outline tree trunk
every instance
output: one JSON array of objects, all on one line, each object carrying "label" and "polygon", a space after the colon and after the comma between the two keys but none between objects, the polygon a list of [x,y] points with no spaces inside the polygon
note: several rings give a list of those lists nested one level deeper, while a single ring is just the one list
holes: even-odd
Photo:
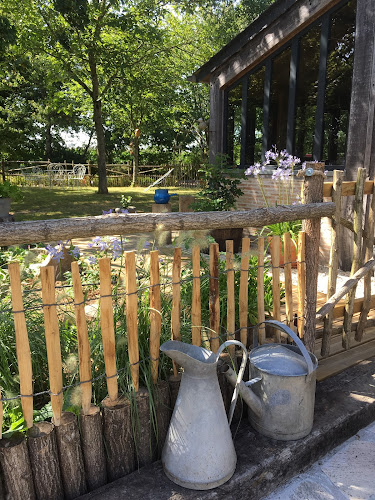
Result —
[{"label": "tree trunk", "polygon": [[139,171],[139,139],[138,137],[134,137],[133,142],[133,175],[132,184],[134,187],[137,183]]},{"label": "tree trunk", "polygon": [[99,183],[98,188],[98,194],[108,194],[106,167],[106,156],[105,139],[102,115],[102,106],[101,101],[99,98],[99,82],[97,72],[97,67],[95,57],[91,50],[89,53],[89,59],[91,78],[92,86],[93,90],[92,94],[93,110],[93,114],[97,140],[98,170]]},{"label": "tree trunk", "polygon": [[47,160],[49,160],[51,158],[52,154],[52,131],[51,133],[52,126],[50,120],[48,119],[46,126],[45,151],[45,155]]}]

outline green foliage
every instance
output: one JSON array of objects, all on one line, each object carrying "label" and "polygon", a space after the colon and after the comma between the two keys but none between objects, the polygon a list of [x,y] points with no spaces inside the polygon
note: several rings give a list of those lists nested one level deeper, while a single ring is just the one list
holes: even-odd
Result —
[{"label": "green foliage", "polygon": [[242,190],[238,186],[241,181],[238,177],[234,178],[230,169],[228,169],[225,158],[218,156],[215,163],[208,165],[200,171],[203,175],[204,183],[204,187],[198,194],[198,199],[193,205],[194,211],[225,211],[234,208],[237,198],[243,194]]},{"label": "green foliage", "polygon": [[121,197],[121,206],[123,209],[127,209],[131,203],[132,199],[132,196],[130,195],[125,195],[124,193]]},{"label": "green foliage", "polygon": [[2,183],[0,183],[0,198],[10,198],[15,201],[19,201],[23,198],[23,194],[21,189],[16,185],[9,182],[10,181],[6,181]]}]

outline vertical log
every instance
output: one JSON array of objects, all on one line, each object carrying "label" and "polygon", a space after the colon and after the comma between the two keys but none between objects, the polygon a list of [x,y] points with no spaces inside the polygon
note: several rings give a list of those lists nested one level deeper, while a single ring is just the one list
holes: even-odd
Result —
[{"label": "vertical log", "polygon": [[[362,309],[359,319],[356,331],[355,338],[357,342],[361,342],[371,305],[371,272],[368,272],[364,278],[364,297]],[[367,224],[365,223],[367,230],[368,237],[366,241],[365,262],[369,261],[373,257],[374,237],[375,211],[375,182],[372,193],[371,203],[369,209]]]},{"label": "vertical log", "polygon": [[56,429],[56,435],[58,450],[60,467],[66,500],[71,500],[87,492],[85,473],[78,426],[76,415],[70,412],[62,412],[60,425]]},{"label": "vertical log", "polygon": [[43,303],[45,331],[47,352],[49,374],[51,395],[51,402],[54,421],[55,426],[59,426],[61,417],[63,400],[62,383],[62,369],[59,327],[56,307],[55,288],[55,270],[53,266],[42,267],[40,271],[42,292],[42,299]]},{"label": "vertical log", "polygon": [[292,277],[291,247],[292,243],[290,233],[284,233],[283,237],[284,249],[284,268],[285,290],[285,296],[286,314],[287,324],[290,328],[294,330],[293,323],[293,300]]},{"label": "vertical log", "polygon": [[8,498],[12,500],[33,500],[36,498],[34,488],[31,468],[27,445],[23,435],[19,433],[14,433],[10,439],[2,439],[0,442],[0,460],[5,482],[5,487],[8,493]]},{"label": "vertical log", "polygon": [[81,434],[83,458],[88,489],[92,491],[107,483],[107,478],[106,461],[103,438],[102,425],[102,418],[100,410],[97,406],[91,405],[89,412],[80,414],[79,419]]},{"label": "vertical log", "polygon": [[297,321],[297,326],[299,337],[302,338],[304,337],[305,316],[305,305],[306,283],[306,275],[305,268],[306,270],[305,253],[305,232],[301,231],[298,237],[297,261],[298,297],[298,305],[297,312],[298,316]]},{"label": "vertical log", "polygon": [[240,335],[241,341],[247,348],[248,342],[247,338],[248,336],[248,286],[249,270],[250,248],[250,238],[242,238],[242,248],[240,281],[239,300],[239,309]]},{"label": "vertical log", "polygon": [[137,306],[138,302],[137,293],[135,254],[134,252],[125,252],[126,288],[127,297],[126,298],[126,316],[128,339],[128,346],[130,367],[132,380],[135,392],[138,392],[139,386],[139,358],[138,335],[138,321],[137,317],[138,313]]},{"label": "vertical log", "polygon": [[[307,349],[314,353],[315,343],[316,317],[317,291],[318,270],[319,262],[320,228],[321,224],[320,219],[307,219],[303,221],[303,229],[306,234],[305,248],[306,270],[306,284],[305,307],[305,331],[304,336]],[[312,168],[315,172],[310,176],[305,176],[303,187],[303,204],[323,202],[324,167],[324,163],[307,163],[307,169]]]},{"label": "vertical log", "polygon": [[266,334],[264,320],[265,322],[265,315],[264,292],[264,275],[265,271],[264,264],[264,238],[258,238],[258,245],[257,256],[258,260],[257,277],[257,303],[258,325],[259,323],[258,332],[258,339],[260,344],[264,344],[266,339]]},{"label": "vertical log", "polygon": [[[339,245],[341,229],[340,222],[342,203],[342,185],[344,174],[342,171],[335,170],[333,177],[332,200],[336,205],[335,213],[332,219],[331,240],[329,263],[329,272],[328,279],[327,300],[336,293],[336,285],[338,273],[339,255]],[[321,353],[322,357],[328,356],[330,351],[330,343],[333,320],[333,309],[324,319]]]},{"label": "vertical log", "polygon": [[154,454],[156,450],[156,446],[155,435],[153,431],[151,417],[150,398],[148,390],[141,386],[136,396],[136,400],[137,410],[135,419],[136,433],[135,445],[136,449],[136,455],[139,468],[152,463]]},{"label": "vertical log", "polygon": [[[363,211],[363,201],[364,185],[366,174],[366,169],[360,167],[357,172],[357,177],[355,193],[353,224],[354,233],[353,250],[353,258],[351,270],[351,276],[361,267],[362,247],[362,233]],[[342,345],[346,350],[350,349],[350,340],[354,307],[355,295],[357,286],[354,286],[348,293],[345,305],[344,316],[342,339]]]},{"label": "vertical log", "polygon": [[47,422],[38,422],[33,427],[28,430],[28,438],[27,442],[28,446],[36,493],[37,500],[64,500],[64,494],[60,471],[55,431],[53,423]]},{"label": "vertical log", "polygon": [[[273,307],[273,319],[280,321],[281,317],[280,290],[280,248],[281,244],[279,236],[272,236],[271,247],[272,280]],[[275,333],[276,337],[276,342],[281,342],[281,338],[280,331],[276,329]]]},{"label": "vertical log", "polygon": [[151,374],[154,384],[157,384],[158,375],[159,355],[161,328],[161,307],[160,284],[159,255],[159,251],[155,250],[150,252],[150,344],[151,370]]},{"label": "vertical log", "polygon": [[201,327],[202,322],[201,319],[201,304],[200,281],[200,250],[199,246],[194,246],[192,249],[192,258],[193,278],[192,301],[192,344],[194,345],[201,346],[202,341],[201,334],[202,336]]},{"label": "vertical log", "polygon": [[109,482],[113,481],[130,473],[135,470],[134,442],[132,432],[131,407],[130,402],[125,400],[117,400],[117,402],[112,403],[108,397],[103,402],[103,413],[104,419],[103,432],[106,445],[107,461],[107,470]]},{"label": "vertical log", "polygon": [[111,264],[109,258],[103,258],[99,260],[100,284],[100,319],[102,335],[104,360],[107,380],[107,387],[109,398],[115,402],[118,397],[117,369],[116,364],[115,339],[114,325],[111,278]]},{"label": "vertical log", "polygon": [[72,262],[71,266],[74,296],[74,300],[76,320],[79,358],[79,365],[81,389],[81,399],[82,411],[84,415],[88,415],[91,408],[92,386],[91,356],[90,349],[84,305],[84,298],[78,264],[77,262]]},{"label": "vertical log", "polygon": [[[233,260],[234,262],[233,241],[231,240],[226,240],[226,259],[227,281],[227,340],[233,340],[235,337],[235,290],[234,269]],[[235,345],[229,346],[228,350],[231,358],[235,360]]]},{"label": "vertical log", "polygon": [[20,391],[22,395],[26,395],[28,397],[21,397],[21,403],[24,417],[28,428],[33,427],[33,399],[32,395],[33,391],[32,382],[32,365],[29,341],[28,336],[23,303],[19,264],[15,262],[8,264],[12,301],[16,340],[16,347],[20,384]]},{"label": "vertical log", "polygon": [[[181,285],[181,248],[177,247],[174,251],[174,255],[172,271],[172,305],[171,328],[171,336],[172,340],[181,340],[180,327],[181,303],[181,297],[180,293]],[[173,366],[174,376],[177,376],[177,365],[173,360]]]},{"label": "vertical log", "polygon": [[220,345],[219,334],[220,336],[220,313],[219,290],[219,245],[215,243],[210,244],[209,267],[210,271],[209,286],[209,299],[210,321],[210,346],[212,351],[216,353]]},{"label": "vertical log", "polygon": [[170,396],[168,382],[164,381],[159,381],[157,386],[155,404],[155,410],[157,422],[156,433],[156,439],[158,454],[157,458],[160,458],[162,450],[167,434],[171,417],[171,409]]}]

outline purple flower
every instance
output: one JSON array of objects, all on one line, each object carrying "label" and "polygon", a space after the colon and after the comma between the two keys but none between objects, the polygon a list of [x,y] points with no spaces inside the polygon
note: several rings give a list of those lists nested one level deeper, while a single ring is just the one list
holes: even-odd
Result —
[{"label": "purple flower", "polygon": [[107,211],[103,210],[102,213],[102,215],[107,215],[112,214],[113,210],[111,209]]},{"label": "purple flower", "polygon": [[149,249],[151,247],[151,243],[149,241],[145,241],[144,245],[144,249]]},{"label": "purple flower", "polygon": [[70,250],[70,254],[74,256],[76,258],[78,258],[80,254],[80,250],[79,247],[75,246],[74,248]]},{"label": "purple flower", "polygon": [[129,213],[128,209],[121,209],[121,213],[124,214],[128,214]]},{"label": "purple flower", "polygon": [[97,258],[94,256],[89,256],[88,259],[87,259],[90,265],[93,265],[97,263]]}]

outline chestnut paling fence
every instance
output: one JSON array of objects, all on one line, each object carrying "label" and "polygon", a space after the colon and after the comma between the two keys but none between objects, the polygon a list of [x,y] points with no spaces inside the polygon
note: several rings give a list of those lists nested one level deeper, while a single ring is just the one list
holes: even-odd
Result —
[{"label": "chestnut paling fence", "polygon": [[[247,346],[251,343],[251,332],[257,327],[260,343],[267,341],[264,320],[271,303],[264,298],[264,275],[272,275],[272,317],[281,320],[280,257],[280,238],[276,236],[272,242],[271,256],[266,255],[264,237],[251,244],[249,238],[242,239],[242,256],[234,256],[232,240],[226,242],[225,269],[220,264],[218,244],[211,244],[207,266],[208,274],[202,274],[202,255],[198,246],[193,247],[189,276],[181,277],[183,262],[181,248],[175,248],[167,279],[163,281],[160,275],[159,251],[150,251],[148,285],[139,286],[136,252],[125,252],[124,257],[125,287],[117,285],[118,273],[111,271],[111,260],[106,257],[99,259],[99,291],[90,297],[84,291],[77,262],[72,262],[72,299],[67,299],[67,285],[55,285],[55,267],[49,266],[41,269],[41,288],[31,292],[40,299],[27,308],[24,304],[19,263],[9,263],[9,269],[20,387],[20,394],[11,398],[3,397],[2,404],[20,398],[28,431],[27,440],[17,434],[0,442],[0,456],[6,487],[12,498],[73,498],[133,471],[159,457],[169,421],[172,404],[167,383],[162,381],[159,366],[159,350],[164,319],[161,301],[166,293],[170,298],[170,318],[167,322],[171,338],[181,340],[181,286],[191,284],[190,332],[182,338],[217,352],[220,342],[237,337]],[[286,322],[294,328],[297,323],[299,335],[303,338],[305,265],[304,259],[305,233],[300,232],[297,263],[292,262],[290,255],[292,242],[288,233],[284,235],[284,258]],[[33,395],[32,363],[26,317],[30,310],[35,314],[43,314],[48,365],[49,389]],[[79,381],[64,386],[63,366],[59,332],[62,310],[74,309],[79,363]],[[124,369],[116,358],[116,344],[114,312],[115,302],[121,302],[125,316],[127,340],[127,367],[131,380],[131,391],[126,399],[121,394],[117,378]],[[99,316],[105,373],[92,373],[92,358],[85,306],[100,299]],[[146,291],[149,302],[148,360],[140,357],[138,323],[140,294]],[[256,268],[257,284],[256,325],[249,326],[249,284],[250,260]],[[62,411],[64,393],[74,387],[80,387],[80,405],[79,432],[76,415]],[[53,422],[33,422],[34,398],[51,399]],[[107,397],[101,402],[101,410],[92,404],[93,384],[106,381]],[[220,321],[219,279],[226,280],[226,322]],[[293,311],[292,268],[295,263],[298,267],[298,309]],[[150,388],[140,387],[140,367],[146,361],[150,368]],[[208,281],[209,303],[201,304],[202,281]],[[179,379],[178,367],[173,364],[172,387]],[[209,325],[204,324],[201,311],[209,308]],[[230,388],[223,386],[223,397],[229,404]],[[63,287],[65,291],[64,299],[59,301],[55,292]],[[149,390],[153,391],[154,405],[151,412]],[[236,303],[239,308],[236,321]]]},{"label": "chestnut paling fence", "polygon": [[[175,249],[170,271],[166,280],[160,278],[160,257],[157,251],[150,252],[149,274],[140,287],[140,274],[145,272],[138,266],[135,252],[125,252],[124,287],[107,257],[99,261],[99,290],[82,282],[77,263],[72,263],[72,285],[56,285],[53,267],[41,269],[41,289],[33,289],[40,303],[25,305],[26,289],[22,292],[19,265],[11,262],[9,269],[17,351],[18,368],[10,367],[15,373],[19,370],[20,394],[11,397],[3,396],[2,403],[20,400],[28,430],[27,437],[17,434],[0,441],[0,459],[6,489],[13,498],[74,498],[107,482],[123,476],[159,457],[179,379],[179,368],[175,365],[162,368],[159,353],[160,342],[169,337],[209,347],[215,352],[222,341],[236,337],[249,347],[254,327],[258,330],[260,341],[265,342],[267,333],[263,322],[267,313],[288,323],[303,339],[315,324],[316,316],[308,316],[306,309],[314,287],[316,296],[316,277],[311,272],[310,260],[317,262],[318,253],[308,241],[314,228],[307,226],[298,238],[297,272],[297,287],[293,289],[292,276],[291,240],[289,234],[283,235],[284,281],[280,286],[280,238],[273,237],[270,259],[265,252],[266,242],[262,237],[253,242],[246,238],[242,241],[242,252],[236,264],[231,241],[226,242],[225,270],[216,244],[211,244],[207,270],[203,274],[204,261],[197,246],[192,249],[191,275],[183,275],[185,266],[181,249]],[[31,308],[44,317],[45,339],[48,363],[49,388],[33,395],[32,355],[28,341],[34,332],[28,331],[26,320]],[[79,364],[79,381],[71,378],[67,385],[61,356],[60,333],[63,313],[66,308],[74,310]],[[119,223],[128,235],[138,223],[136,232],[149,228],[150,222],[145,220],[139,225],[138,215],[128,224],[130,216],[96,217],[97,226],[90,220],[91,234],[118,234]],[[0,223],[0,243],[6,244],[35,241],[34,223],[16,223],[11,227]],[[82,227],[58,220],[51,228],[45,220],[38,233],[44,238],[66,237],[64,231],[70,231],[72,237],[82,236]],[[189,229],[189,214],[152,214],[155,220],[162,221],[164,229]],[[84,306],[100,299],[97,320],[100,339],[93,342]],[[254,326],[249,325],[249,276],[252,266],[256,266],[257,288]],[[80,404],[79,427],[75,414],[62,411],[65,397],[77,386],[80,390]],[[51,401],[53,422],[34,422],[32,410],[48,397]],[[233,213],[229,222],[226,214],[218,215],[219,224],[251,226],[252,214]],[[181,294],[186,284],[190,285],[191,298],[188,327],[181,307]],[[286,211],[280,208],[260,211],[262,221],[279,222]],[[219,285],[224,276],[226,292],[226,317],[221,313]],[[272,301],[267,303],[264,291],[264,274],[272,276],[271,291]],[[101,372],[92,362],[94,355],[92,348],[102,351],[103,362]],[[314,217],[333,215],[335,207],[327,202]],[[196,214],[195,228],[210,227],[204,214]],[[303,213],[304,207],[288,207],[288,221]],[[147,292],[148,307],[142,318],[141,295]],[[62,300],[56,297],[56,291],[73,288],[73,295],[65,294]],[[148,326],[145,336],[139,327],[146,315]],[[231,389],[222,386],[224,400],[228,403]],[[125,324],[121,343],[116,335],[122,326],[120,317]],[[208,297],[202,302],[204,283],[208,284]],[[203,319],[205,311],[209,312],[207,325]],[[130,390],[123,396],[126,381]],[[163,309],[167,295],[169,308]],[[306,343],[311,345],[311,337],[305,337]],[[98,384],[102,386],[102,392],[95,391]],[[208,220],[213,224],[214,217],[211,213]]]}]

